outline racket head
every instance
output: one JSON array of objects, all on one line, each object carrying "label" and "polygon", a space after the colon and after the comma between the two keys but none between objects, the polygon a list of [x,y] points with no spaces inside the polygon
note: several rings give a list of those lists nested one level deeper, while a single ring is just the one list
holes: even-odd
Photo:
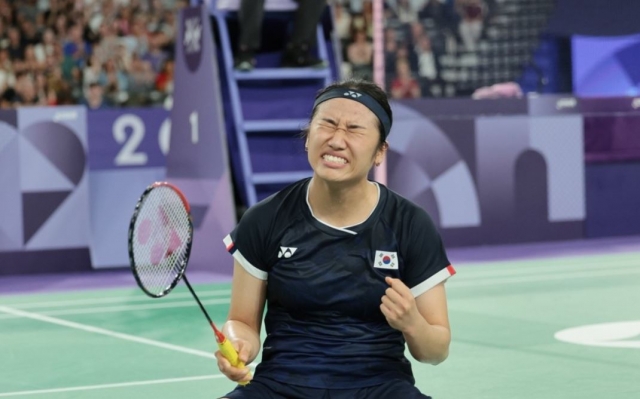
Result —
[{"label": "racket head", "polygon": [[149,297],[157,298],[167,295],[177,284],[184,275],[190,254],[193,240],[193,225],[189,204],[184,194],[175,186],[167,182],[155,182],[146,188],[137,203],[129,225],[128,240],[128,250],[131,269],[138,285]]}]

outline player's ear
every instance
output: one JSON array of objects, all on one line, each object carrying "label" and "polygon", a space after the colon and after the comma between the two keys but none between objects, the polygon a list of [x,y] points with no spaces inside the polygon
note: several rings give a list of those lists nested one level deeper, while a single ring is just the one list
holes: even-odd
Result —
[{"label": "player's ear", "polygon": [[379,166],[382,162],[387,151],[388,147],[388,142],[385,141],[382,145],[379,146],[376,152],[375,158],[374,161],[375,166]]}]

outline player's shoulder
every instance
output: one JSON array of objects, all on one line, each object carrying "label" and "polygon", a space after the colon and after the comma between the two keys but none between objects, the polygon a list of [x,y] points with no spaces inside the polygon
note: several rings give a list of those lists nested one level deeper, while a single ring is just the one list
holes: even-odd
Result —
[{"label": "player's shoulder", "polygon": [[426,219],[430,220],[431,219],[427,211],[412,201],[395,192],[384,185],[379,184],[385,199],[385,206],[383,212],[383,217],[396,219],[398,218],[405,222],[410,221],[422,221]]},{"label": "player's shoulder", "polygon": [[242,216],[241,221],[250,221],[260,223],[266,223],[275,219],[280,220],[287,220],[290,215],[295,215],[300,213],[299,207],[305,202],[306,194],[306,189],[309,179],[303,179],[290,185],[266,198],[249,208]]}]

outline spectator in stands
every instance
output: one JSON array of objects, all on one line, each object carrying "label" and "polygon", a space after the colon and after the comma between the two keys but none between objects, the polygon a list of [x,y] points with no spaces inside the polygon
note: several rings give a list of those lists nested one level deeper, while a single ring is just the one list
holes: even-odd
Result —
[{"label": "spectator in stands", "polygon": [[38,97],[36,89],[34,80],[31,74],[24,72],[19,74],[16,78],[15,90],[16,94],[14,101],[16,105],[25,106],[41,104],[40,100]]},{"label": "spectator in stands", "polygon": [[111,105],[124,103],[129,97],[127,93],[129,89],[129,78],[125,70],[118,68],[116,60],[110,58],[104,65],[104,69],[98,81],[103,87],[105,95]]},{"label": "spectator in stands", "polygon": [[16,27],[11,26],[8,30],[8,46],[9,58],[12,60],[24,60],[24,55],[25,45],[22,39],[21,31]]},{"label": "spectator in stands", "polygon": [[36,27],[34,22],[29,19],[23,19],[21,26],[21,31],[23,35],[23,43],[26,45],[35,45],[42,41],[39,33]]},{"label": "spectator in stands", "polygon": [[168,56],[161,48],[164,43],[164,36],[159,32],[150,35],[148,43],[149,45],[147,52],[142,56],[142,59],[150,63],[151,67],[155,72],[159,72],[161,68]]},{"label": "spectator in stands", "polygon": [[[348,65],[346,51],[352,39],[351,21],[352,19],[349,10],[339,1],[332,4],[332,8],[335,24],[334,30],[341,43],[342,52],[342,57],[344,61],[344,64]],[[346,77],[349,74],[345,74]]]},{"label": "spectator in stands", "polygon": [[362,4],[362,14],[365,22],[366,32],[368,38],[373,38],[374,34],[374,26],[373,19],[374,21],[373,10],[373,0],[364,0]]},{"label": "spectator in stands", "polygon": [[108,108],[104,95],[104,91],[102,86],[99,83],[95,82],[90,84],[85,93],[84,104],[89,108],[93,110],[103,109]]},{"label": "spectator in stands", "polygon": [[39,104],[46,105],[50,105],[49,103],[50,99],[48,91],[47,83],[47,79],[43,72],[39,72],[35,74],[35,87],[36,95],[39,100]]},{"label": "spectator in stands", "polygon": [[373,32],[369,22],[363,13],[353,13],[351,17],[351,39],[353,39],[356,32],[360,31],[364,31],[366,37],[370,38],[373,36]]},{"label": "spectator in stands", "polygon": [[33,23],[35,23],[38,12],[37,5],[37,0],[21,0],[19,4],[17,9],[17,13],[26,20],[30,21]]},{"label": "spectator in stands", "polygon": [[100,62],[104,63],[111,57],[118,52],[118,48],[121,41],[116,34],[115,29],[113,25],[105,21],[101,24],[100,29],[100,40],[98,44],[94,47],[94,51],[98,53]]},{"label": "spectator in stands", "polygon": [[419,98],[421,95],[421,90],[418,81],[413,77],[408,60],[405,58],[398,58],[396,62],[396,77],[392,80],[391,87],[391,94],[393,98],[398,99]]},{"label": "spectator in stands", "polygon": [[165,95],[169,95],[173,93],[173,87],[174,65],[174,59],[166,59],[161,69],[156,78],[155,85],[155,89],[159,92]]},{"label": "spectator in stands", "polygon": [[347,58],[352,66],[352,77],[358,79],[369,80],[370,82],[373,78],[373,45],[367,38],[366,31],[360,30],[355,33],[354,41],[347,47]]},{"label": "spectator in stands", "polygon": [[5,109],[9,108],[13,108],[16,105],[14,100],[16,95],[13,87],[10,87],[3,91],[1,96],[0,97],[0,108]]},{"label": "spectator in stands", "polygon": [[66,35],[68,26],[68,20],[67,16],[64,12],[56,13],[52,12],[51,17],[53,20],[52,24],[54,28],[57,37],[62,38]]},{"label": "spectator in stands", "polygon": [[148,98],[155,85],[155,74],[149,62],[145,61],[136,54],[133,54],[131,68],[129,72],[129,84],[131,105],[146,105],[148,102]]},{"label": "spectator in stands", "polygon": [[432,93],[436,86],[435,86],[439,79],[439,67],[438,60],[432,49],[430,37],[426,34],[423,34],[417,41],[417,45],[415,50],[418,55],[418,74],[421,88],[421,92],[425,97]]},{"label": "spectator in stands", "polygon": [[395,15],[394,15],[401,23],[406,24],[411,23],[417,21],[418,16],[417,11],[410,0],[396,0],[395,5],[392,9]]},{"label": "spectator in stands", "polygon": [[14,74],[13,65],[9,57],[7,49],[0,49],[0,93],[4,92],[6,89],[14,87],[16,79]]},{"label": "spectator in stands", "polygon": [[393,75],[395,68],[396,54],[398,50],[398,42],[396,30],[392,28],[386,28],[384,38],[384,51],[385,73],[388,76]]},{"label": "spectator in stands", "polygon": [[126,73],[126,71],[130,70],[131,66],[132,57],[132,53],[127,46],[127,45],[121,42],[118,46],[116,53],[112,58],[116,65],[118,69]]},{"label": "spectator in stands", "polygon": [[486,14],[486,6],[483,0],[456,0],[456,9],[461,18],[458,28],[458,32],[465,48],[468,51],[476,51],[478,43],[483,33],[484,25],[484,21]]},{"label": "spectator in stands", "polygon": [[48,56],[53,55],[57,45],[54,32],[51,28],[46,28],[42,35],[42,41],[35,44],[35,48],[36,56],[39,61],[45,62]]},{"label": "spectator in stands", "polygon": [[133,25],[131,28],[131,35],[122,38],[121,42],[126,44],[128,52],[132,54],[135,53],[135,54],[142,55],[146,53],[149,46],[149,42],[147,28],[145,22],[145,17],[142,15],[136,15],[133,21]]},{"label": "spectator in stands", "polygon": [[422,20],[430,20],[434,22],[434,27],[440,30],[444,29],[449,30],[453,30],[454,18],[449,7],[445,5],[445,1],[441,0],[426,0],[418,11],[418,17]]},{"label": "spectator in stands", "polygon": [[91,54],[91,48],[88,43],[85,42],[82,33],[82,28],[78,23],[74,23],[69,29],[67,37],[63,45],[64,63],[66,68],[62,70],[65,72],[65,76],[69,76],[73,69],[74,68],[80,69],[84,67],[85,61]]},{"label": "spectator in stands", "polygon": [[25,70],[33,72],[39,72],[44,70],[45,64],[37,59],[34,45],[28,44],[25,48],[23,67]]},{"label": "spectator in stands", "polygon": [[63,71],[63,75],[67,80],[71,93],[74,103],[79,103],[81,100],[83,95],[82,78],[82,72],[80,68],[76,66],[73,66],[70,71],[70,75],[67,79],[64,73],[64,68]]},{"label": "spectator in stands", "polygon": [[[284,51],[281,61],[282,67],[325,67],[324,61],[312,54],[311,49],[315,43],[316,29],[326,5],[326,0],[298,0],[298,7],[295,13],[293,24],[293,31]],[[249,71],[253,69],[256,63],[254,55],[261,42],[261,34],[264,10],[264,0],[242,0],[239,13],[240,33],[237,56],[235,62],[235,68],[242,71]]]},{"label": "spectator in stands", "polygon": [[424,27],[420,21],[414,21],[408,25],[410,33],[411,42],[415,47],[417,44],[421,37],[425,35],[425,31]]},{"label": "spectator in stands", "polygon": [[103,66],[99,59],[97,54],[92,54],[89,58],[83,70],[83,84],[85,89],[87,89],[89,85],[98,81],[101,76],[103,72]]},{"label": "spectator in stands", "polygon": [[69,82],[63,79],[61,66],[54,66],[51,70],[47,80],[47,84],[49,95],[48,102],[54,102],[56,103],[51,105],[66,105],[75,103]]},{"label": "spectator in stands", "polygon": [[117,32],[118,36],[128,36],[131,32],[131,20],[132,18],[131,13],[131,9],[127,7],[122,7],[118,12],[114,22],[115,28]]}]

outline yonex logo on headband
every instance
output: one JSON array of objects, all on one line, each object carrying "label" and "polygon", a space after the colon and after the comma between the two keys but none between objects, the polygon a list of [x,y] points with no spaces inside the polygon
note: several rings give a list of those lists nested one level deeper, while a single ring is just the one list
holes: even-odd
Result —
[{"label": "yonex logo on headband", "polygon": [[391,130],[391,119],[389,115],[378,101],[366,93],[362,93],[354,90],[349,90],[345,91],[345,88],[336,87],[325,92],[316,99],[313,106],[313,110],[322,102],[335,98],[348,98],[364,105],[372,112],[374,113],[381,123],[384,133],[385,140]]},{"label": "yonex logo on headband", "polygon": [[344,93],[344,96],[348,96],[354,98],[358,98],[362,96],[362,94],[353,91],[349,91]]}]

